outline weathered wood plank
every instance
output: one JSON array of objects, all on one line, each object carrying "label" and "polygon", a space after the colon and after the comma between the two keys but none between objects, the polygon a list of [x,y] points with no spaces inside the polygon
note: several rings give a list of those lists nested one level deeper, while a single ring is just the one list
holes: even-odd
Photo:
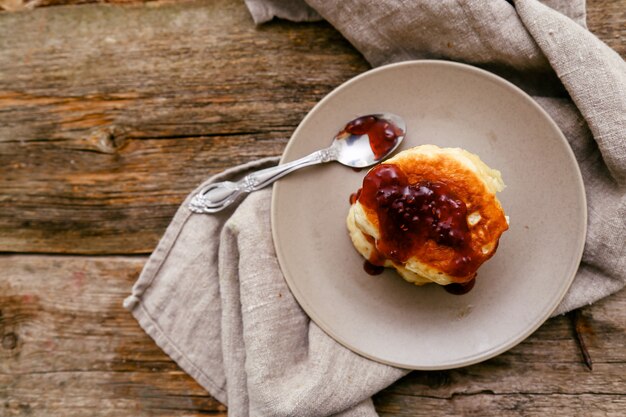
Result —
[{"label": "weathered wood plank", "polygon": [[48,8],[0,16],[0,140],[0,251],[95,253],[150,253],[184,195],[204,178],[231,165],[269,155],[279,155],[296,124],[320,98],[340,83],[369,67],[338,33],[325,23],[299,25],[279,22],[256,29],[242,2],[219,0],[150,7],[120,7],[97,5]]},{"label": "weathered wood plank", "polygon": [[203,414],[226,416],[225,407],[211,397],[168,358],[142,330],[121,305],[146,258],[112,258],[18,257],[2,256],[0,260],[0,415],[67,416],[118,416],[122,415],[145,416],[185,416]]},{"label": "weathered wood plank", "polygon": [[626,57],[626,0],[587,0],[587,22],[589,30],[601,39],[620,54],[623,58]]},{"label": "weathered wood plank", "polygon": [[100,3],[125,4],[155,2],[157,1],[161,3],[172,2],[181,2],[186,0],[0,0],[0,12],[4,11],[11,12],[18,12],[32,10],[39,7],[85,4],[90,3]]},{"label": "weathered wood plank", "polygon": [[[73,252],[78,253],[106,252],[115,253],[150,252],[186,194],[208,174],[248,160],[280,153],[285,141],[284,132],[231,136],[212,136],[182,139],[147,139],[128,141],[121,151],[114,153],[90,152],[100,144],[90,140],[74,145],[62,146],[48,142],[34,142],[28,145],[28,151],[15,157],[9,149],[0,156],[10,165],[0,176],[4,179],[0,183],[0,250],[13,251]],[[43,165],[49,168],[38,171]]]},{"label": "weathered wood plank", "polygon": [[396,397],[388,397],[388,404],[382,404],[378,401],[374,402],[381,417],[394,416],[435,416],[458,417],[472,416],[489,417],[514,417],[537,416],[578,417],[623,417],[626,406],[626,395],[585,394],[565,395],[561,394],[547,395],[525,394],[500,395],[489,392],[478,392],[474,393],[456,395],[444,401],[420,395]]},{"label": "weathered wood plank", "polygon": [[[121,305],[145,261],[146,257],[89,257],[5,255],[0,258],[0,410],[9,410],[9,415],[25,415],[27,411],[36,416],[62,415],[119,416],[224,414],[225,408],[215,401],[177,367],[149,338]],[[626,290],[585,310],[584,319],[589,332],[585,334],[595,369],[590,373],[583,364],[567,316],[550,320],[531,337],[507,353],[484,363],[465,368],[441,372],[414,372],[375,397],[377,408],[384,415],[417,415],[432,416],[471,415],[501,416],[550,415],[559,416],[592,415],[603,410],[609,415],[623,412],[626,395]]]}]

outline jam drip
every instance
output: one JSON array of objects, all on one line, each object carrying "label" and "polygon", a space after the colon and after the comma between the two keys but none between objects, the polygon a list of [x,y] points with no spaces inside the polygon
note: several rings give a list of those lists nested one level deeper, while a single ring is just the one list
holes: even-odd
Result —
[{"label": "jam drip", "polygon": [[344,132],[354,135],[362,135],[367,134],[369,138],[369,143],[373,153],[377,159],[384,157],[396,145],[398,138],[402,133],[400,129],[396,126],[383,119],[381,119],[373,115],[368,115],[357,118],[348,123],[344,128]]},{"label": "jam drip", "polygon": [[381,164],[370,171],[364,179],[362,189],[358,199],[361,204],[377,213],[381,236],[376,243],[376,249],[385,257],[399,263],[405,263],[426,241],[431,240],[442,246],[453,248],[455,254],[449,274],[453,276],[466,276],[474,273],[484,259],[473,252],[470,243],[471,237],[467,221],[467,209],[465,203],[456,197],[445,183],[426,181],[409,185],[407,176],[394,164]]},{"label": "jam drip", "polygon": [[467,293],[474,287],[475,283],[475,278],[465,283],[455,283],[449,284],[444,286],[444,288],[448,293],[456,295],[462,295]]},{"label": "jam drip", "polygon": [[365,271],[370,275],[377,275],[382,274],[385,268],[382,266],[380,266],[370,262],[370,261],[366,260],[363,266]]},{"label": "jam drip", "polygon": [[359,189],[356,193],[352,193],[349,198],[349,201],[350,205],[351,205],[355,204],[358,199],[359,199],[361,191],[361,189]]}]

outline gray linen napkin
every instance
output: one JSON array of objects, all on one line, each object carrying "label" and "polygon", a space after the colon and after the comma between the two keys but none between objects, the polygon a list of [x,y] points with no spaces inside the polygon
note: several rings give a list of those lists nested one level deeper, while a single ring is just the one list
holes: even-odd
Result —
[{"label": "gray linen napkin", "polygon": [[[124,304],[158,345],[216,398],[227,405],[232,416],[376,416],[370,396],[408,372],[362,358],[333,341],[305,316],[286,286],[275,255],[270,230],[269,211],[270,189],[251,194],[237,207],[213,216],[191,214],[183,203]],[[317,19],[313,9],[336,27],[374,65],[419,58],[443,58],[474,64],[501,74],[531,93],[563,130],[580,164],[587,192],[589,217],[588,234],[582,263],[572,287],[555,313],[559,314],[600,299],[624,287],[626,275],[626,63],[585,29],[584,1],[550,0],[544,5],[535,0],[517,0],[515,9],[504,0],[489,1],[425,0],[417,2],[358,0],[335,1],[245,0],[257,24],[276,16],[298,20]],[[249,171],[277,163],[277,159],[269,158],[227,170],[204,183],[239,178]]]}]

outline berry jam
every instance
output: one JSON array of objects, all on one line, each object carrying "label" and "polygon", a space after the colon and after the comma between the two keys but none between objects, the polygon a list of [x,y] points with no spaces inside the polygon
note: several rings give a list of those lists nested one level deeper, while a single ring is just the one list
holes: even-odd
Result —
[{"label": "berry jam", "polygon": [[359,198],[360,197],[361,189],[359,189],[356,193],[352,193],[349,198],[349,201],[350,205],[354,204]]},{"label": "berry jam", "polygon": [[402,131],[396,126],[383,119],[377,117],[373,115],[369,115],[360,117],[349,122],[345,127],[343,131],[352,135],[362,135],[367,134],[369,138],[369,143],[373,153],[377,159],[384,157],[390,150],[394,148]]},{"label": "berry jam", "polygon": [[[376,242],[376,248],[382,257],[403,264],[428,240],[433,240],[439,245],[454,248],[454,258],[448,274],[461,277],[471,275],[483,261],[483,257],[473,251],[470,244],[471,236],[467,220],[467,208],[464,202],[457,198],[445,183],[425,181],[409,185],[407,176],[394,164],[381,164],[371,170],[364,179],[362,188],[356,198],[365,207],[373,210],[377,213],[381,237]],[[370,260],[374,265],[378,262]]]},{"label": "berry jam", "polygon": [[475,278],[465,283],[455,283],[449,284],[444,286],[445,291],[451,294],[458,295],[462,295],[467,293],[474,287],[475,283]]},{"label": "berry jam", "polygon": [[370,275],[378,275],[382,273],[384,271],[385,267],[377,265],[374,264],[367,260],[366,259],[363,266],[365,271]]}]

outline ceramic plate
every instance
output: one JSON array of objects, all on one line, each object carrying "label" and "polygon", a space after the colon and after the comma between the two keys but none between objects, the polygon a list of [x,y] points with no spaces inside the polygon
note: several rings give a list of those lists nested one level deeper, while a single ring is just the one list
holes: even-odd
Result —
[{"label": "ceramic plate", "polygon": [[363,268],[363,259],[352,246],[345,224],[350,195],[359,188],[366,171],[357,172],[335,163],[303,169],[281,180],[274,186],[272,205],[272,228],[278,259],[288,284],[299,303],[314,322],[335,340],[365,357],[404,368],[428,370],[452,368],[472,364],[494,356],[521,342],[545,321],[558,304],[571,284],[581,258],[586,229],[586,206],[582,179],[571,149],[556,124],[530,97],[510,83],[488,72],[466,65],[440,61],[415,61],[390,65],[369,71],[341,85],[314,107],[294,133],[283,155],[282,162],[287,162],[329,145],[333,136],[350,120],[360,115],[393,111],[407,122],[407,136],[399,150],[423,144],[464,148],[479,155],[489,166],[500,170],[507,187],[498,197],[510,219],[510,229],[502,236],[497,254],[480,268],[474,289],[463,296],[449,294],[435,284],[419,287],[407,283],[390,269],[378,276],[368,275]]}]

